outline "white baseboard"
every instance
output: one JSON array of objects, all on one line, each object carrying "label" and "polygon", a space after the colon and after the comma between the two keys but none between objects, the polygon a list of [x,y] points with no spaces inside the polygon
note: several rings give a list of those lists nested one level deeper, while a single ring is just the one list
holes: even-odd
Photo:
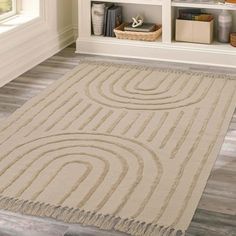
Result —
[{"label": "white baseboard", "polygon": [[189,64],[207,65],[212,66],[231,68],[236,68],[236,53],[234,49],[230,50],[232,46],[228,46],[227,50],[219,49],[215,46],[208,48],[207,45],[201,45],[201,44],[193,46],[186,44],[176,43],[178,44],[170,43],[164,43],[158,42],[150,43],[138,41],[121,40],[116,38],[100,37],[93,36],[91,37],[80,37],[77,39],[76,48],[77,48],[76,52],[83,54],[99,55],[115,57],[126,58],[135,58],[139,59],[152,60],[172,62],[177,62]]},{"label": "white baseboard", "polygon": [[60,32],[55,32],[57,31],[52,32],[49,30],[42,34],[36,37],[30,38],[23,43],[16,45],[7,52],[7,56],[4,55],[1,71],[0,76],[0,87],[11,81],[40,63],[58,52],[75,41],[75,34],[74,30],[72,26],[70,26]]}]

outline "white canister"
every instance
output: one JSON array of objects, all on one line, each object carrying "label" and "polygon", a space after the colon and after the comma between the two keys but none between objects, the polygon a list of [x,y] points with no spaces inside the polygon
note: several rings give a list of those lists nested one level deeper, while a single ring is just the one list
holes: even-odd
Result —
[{"label": "white canister", "polygon": [[99,36],[101,36],[103,33],[104,21],[105,7],[105,3],[94,3],[93,2],[91,11],[92,19],[93,31],[94,35]]},{"label": "white canister", "polygon": [[222,10],[222,11],[218,18],[218,38],[219,42],[226,43],[228,43],[230,38],[230,34],[232,29],[232,16],[229,12],[228,10]]}]

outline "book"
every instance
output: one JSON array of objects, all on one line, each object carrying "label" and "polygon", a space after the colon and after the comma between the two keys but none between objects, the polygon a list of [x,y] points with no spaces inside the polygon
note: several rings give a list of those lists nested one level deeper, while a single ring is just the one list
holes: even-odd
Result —
[{"label": "book", "polygon": [[105,36],[108,37],[110,37],[110,33],[111,23],[111,13],[108,8],[107,19],[106,28],[106,32]]},{"label": "book", "polygon": [[195,8],[197,9],[193,8],[188,8],[190,9],[179,9],[179,19],[186,20],[192,20],[194,16],[195,17],[197,15],[201,14],[202,13],[201,9]]},{"label": "book", "polygon": [[106,36],[111,37],[115,37],[114,30],[117,27],[122,23],[122,7],[120,6],[113,6],[108,9],[107,19]]},{"label": "book", "polygon": [[203,13],[202,14],[201,9],[180,9],[179,12],[179,18],[177,19],[185,20],[202,21],[208,21],[208,22],[214,19],[214,16],[211,14]]},{"label": "book", "polygon": [[104,19],[103,34],[105,36],[106,36],[107,24],[108,12],[109,8],[110,8],[115,5],[112,3],[106,3],[105,8]]},{"label": "book", "polygon": [[156,25],[152,23],[143,23],[143,25],[133,28],[135,27],[132,27],[132,24],[134,23],[129,23],[128,25],[124,27],[124,31],[128,31],[143,32],[151,32],[155,31],[156,27]]},{"label": "book", "polygon": [[208,22],[214,19],[214,16],[210,14],[201,14],[196,16],[192,19],[198,21],[203,21]]}]

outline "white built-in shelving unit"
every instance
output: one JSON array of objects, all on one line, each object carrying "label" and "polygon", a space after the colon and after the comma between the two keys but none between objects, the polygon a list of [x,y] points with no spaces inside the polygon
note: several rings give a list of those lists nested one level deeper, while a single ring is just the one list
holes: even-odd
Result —
[{"label": "white built-in shelving unit", "polygon": [[[216,39],[212,44],[199,44],[193,43],[177,42],[174,40],[175,24],[175,19],[179,8],[201,8],[208,12],[214,14],[216,19],[222,9],[226,9],[231,11],[233,15],[234,26],[234,30],[236,33],[236,4],[232,5],[208,3],[196,3],[196,1],[188,2],[184,1],[158,0],[100,0],[103,2],[113,2],[117,4],[122,5],[123,9],[124,20],[129,21],[134,15],[139,14],[143,15],[147,21],[162,24],[162,28],[163,32],[161,37],[155,42],[150,42],[127,40],[92,35],[91,24],[91,5],[94,0],[79,0],[79,36],[76,45],[76,52],[79,53],[103,55],[121,57],[135,58],[157,60],[212,65],[228,67],[236,67],[236,49],[229,44],[218,43]],[[218,22],[215,19],[215,25]]]}]

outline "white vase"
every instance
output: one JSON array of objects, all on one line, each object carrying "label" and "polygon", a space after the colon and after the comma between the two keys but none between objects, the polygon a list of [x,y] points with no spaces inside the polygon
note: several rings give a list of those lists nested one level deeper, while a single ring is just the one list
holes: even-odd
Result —
[{"label": "white vase", "polygon": [[91,11],[92,19],[93,31],[94,35],[99,36],[101,36],[103,33],[104,21],[105,7],[105,3],[94,3],[93,2]]}]

